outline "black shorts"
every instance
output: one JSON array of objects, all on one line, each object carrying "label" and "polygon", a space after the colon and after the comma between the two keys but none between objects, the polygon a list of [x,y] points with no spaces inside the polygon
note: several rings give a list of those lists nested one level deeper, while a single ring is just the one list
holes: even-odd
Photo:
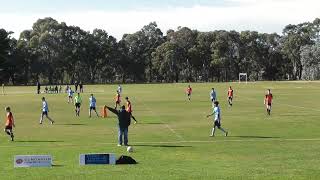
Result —
[{"label": "black shorts", "polygon": [[271,103],[267,103],[267,105],[271,107],[272,104]]},{"label": "black shorts", "polygon": [[69,96],[69,98],[73,98],[73,96]]},{"label": "black shorts", "polygon": [[120,104],[120,101],[116,101],[116,104]]},{"label": "black shorts", "polygon": [[211,101],[214,102],[217,100],[213,98],[212,97]]},{"label": "black shorts", "polygon": [[90,107],[90,110],[96,110],[96,107]]},{"label": "black shorts", "polygon": [[46,115],[47,117],[48,113],[47,111],[43,111],[42,114],[42,116]]},{"label": "black shorts", "polygon": [[217,121],[214,121],[214,127],[216,127],[220,128],[221,127],[221,123]]},{"label": "black shorts", "polygon": [[12,130],[12,126],[5,126],[5,130]]},{"label": "black shorts", "polygon": [[75,107],[78,108],[80,108],[81,104],[82,103],[75,103]]},{"label": "black shorts", "polygon": [[228,99],[231,100],[234,98],[231,96],[229,96]]}]

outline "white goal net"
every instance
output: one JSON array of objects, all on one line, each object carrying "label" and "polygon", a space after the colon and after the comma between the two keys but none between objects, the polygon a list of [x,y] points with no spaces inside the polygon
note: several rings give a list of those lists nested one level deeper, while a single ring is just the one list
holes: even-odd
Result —
[{"label": "white goal net", "polygon": [[247,73],[239,73],[239,83],[246,81],[244,82],[247,83]]}]

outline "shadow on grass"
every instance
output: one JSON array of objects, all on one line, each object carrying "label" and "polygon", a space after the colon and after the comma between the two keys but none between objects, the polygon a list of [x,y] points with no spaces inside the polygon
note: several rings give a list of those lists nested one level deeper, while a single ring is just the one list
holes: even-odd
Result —
[{"label": "shadow on grass", "polygon": [[56,124],[54,125],[59,125],[72,126],[83,126],[88,124],[78,124],[74,123],[76,124]]},{"label": "shadow on grass", "polygon": [[277,138],[281,138],[279,137],[262,136],[228,136],[231,137],[245,138],[255,138],[268,139]]},{"label": "shadow on grass", "polygon": [[160,124],[164,124],[159,122],[154,122],[140,123],[140,122],[137,124],[157,124],[155,125]]},{"label": "shadow on grass", "polygon": [[17,142],[25,142],[34,143],[32,142],[37,143],[47,143],[60,142],[65,142],[63,141],[56,141],[52,140],[44,141],[38,140],[40,141],[36,140],[28,140],[22,141],[24,140],[20,141],[14,141]]},{"label": "shadow on grass", "polygon": [[52,165],[52,167],[64,167],[64,165]]},{"label": "shadow on grass", "polygon": [[191,147],[193,146],[189,146],[175,145],[149,145],[143,144],[139,144],[137,145],[133,145],[131,146],[136,146],[151,147],[158,147],[173,148],[180,148]]}]

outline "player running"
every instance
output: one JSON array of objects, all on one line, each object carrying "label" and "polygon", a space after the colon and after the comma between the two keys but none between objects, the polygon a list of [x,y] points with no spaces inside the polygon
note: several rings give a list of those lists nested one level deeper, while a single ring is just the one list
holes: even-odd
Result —
[{"label": "player running", "polygon": [[120,95],[122,93],[122,89],[121,85],[118,85],[117,93],[118,91]]},{"label": "player running", "polygon": [[74,93],[72,89],[71,88],[70,86],[67,90],[68,96],[68,103],[71,103],[69,102],[73,103],[73,95]]},{"label": "player running", "polygon": [[115,97],[115,108],[116,110],[119,104],[119,108],[120,106],[121,100],[121,96],[118,90],[117,89],[117,93]]},{"label": "player running", "polygon": [[46,117],[51,123],[52,125],[54,122],[48,115],[49,110],[48,105],[48,104],[45,99],[45,97],[42,97],[42,111],[39,124],[42,124],[43,120],[43,117],[46,116]]},{"label": "player running", "polygon": [[11,137],[11,141],[14,141],[13,127],[15,127],[15,125],[13,115],[11,111],[10,107],[6,107],[5,110],[7,114],[6,115],[6,119],[5,130],[4,128],[5,133],[9,135]]},{"label": "player running", "polygon": [[125,98],[127,102],[126,104],[127,106],[126,111],[130,114],[131,118],[135,121],[134,124],[138,123],[137,122],[137,121],[133,115],[132,114],[132,107],[131,102],[130,102],[128,97]]},{"label": "player running", "polygon": [[96,110],[96,99],[93,95],[92,93],[89,99],[89,105],[90,103],[89,112],[89,116],[91,119],[91,112],[93,109],[96,113],[97,117],[99,117],[99,116]]},{"label": "player running", "polygon": [[190,85],[188,85],[188,87],[186,91],[187,97],[190,102],[191,100],[192,89]]},{"label": "player running", "polygon": [[80,116],[80,109],[82,101],[82,99],[79,92],[78,94],[77,92],[77,94],[74,99],[75,106],[75,110],[76,116]]},{"label": "player running", "polygon": [[221,113],[219,105],[219,103],[220,102],[216,101],[214,103],[213,113],[209,115],[207,115],[207,118],[211,116],[215,115],[214,118],[214,128],[213,126],[212,131],[210,137],[214,137],[215,131],[216,126],[219,129],[226,134],[224,135],[227,136],[228,136],[228,132],[224,130],[221,126]]},{"label": "player running", "polygon": [[273,97],[273,96],[270,89],[269,90],[268,88],[267,93],[265,96],[264,103],[266,106],[267,114],[270,115],[271,115],[271,108]]},{"label": "player running", "polygon": [[230,86],[228,90],[228,100],[229,106],[232,106],[233,96],[233,92],[234,92],[231,86]]}]

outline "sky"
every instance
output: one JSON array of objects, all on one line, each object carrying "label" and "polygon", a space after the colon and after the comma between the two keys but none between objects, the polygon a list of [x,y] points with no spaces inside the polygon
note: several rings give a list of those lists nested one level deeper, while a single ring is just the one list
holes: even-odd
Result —
[{"label": "sky", "polygon": [[140,30],[143,26],[155,21],[164,33],[169,29],[176,29],[180,26],[184,26],[201,31],[228,30],[234,30],[238,31],[251,30],[258,31],[264,33],[276,33],[281,34],[284,27],[289,24],[296,24],[308,21],[312,21],[316,18],[320,18],[320,0],[9,0],[0,0],[0,27],[14,32],[13,37],[18,38],[21,32],[27,29],[31,29],[34,22],[40,18],[51,17],[60,22],[65,22],[69,25],[73,25],[78,26],[85,30],[90,31],[96,28],[104,29],[111,35],[119,39],[126,33],[133,33]]}]

